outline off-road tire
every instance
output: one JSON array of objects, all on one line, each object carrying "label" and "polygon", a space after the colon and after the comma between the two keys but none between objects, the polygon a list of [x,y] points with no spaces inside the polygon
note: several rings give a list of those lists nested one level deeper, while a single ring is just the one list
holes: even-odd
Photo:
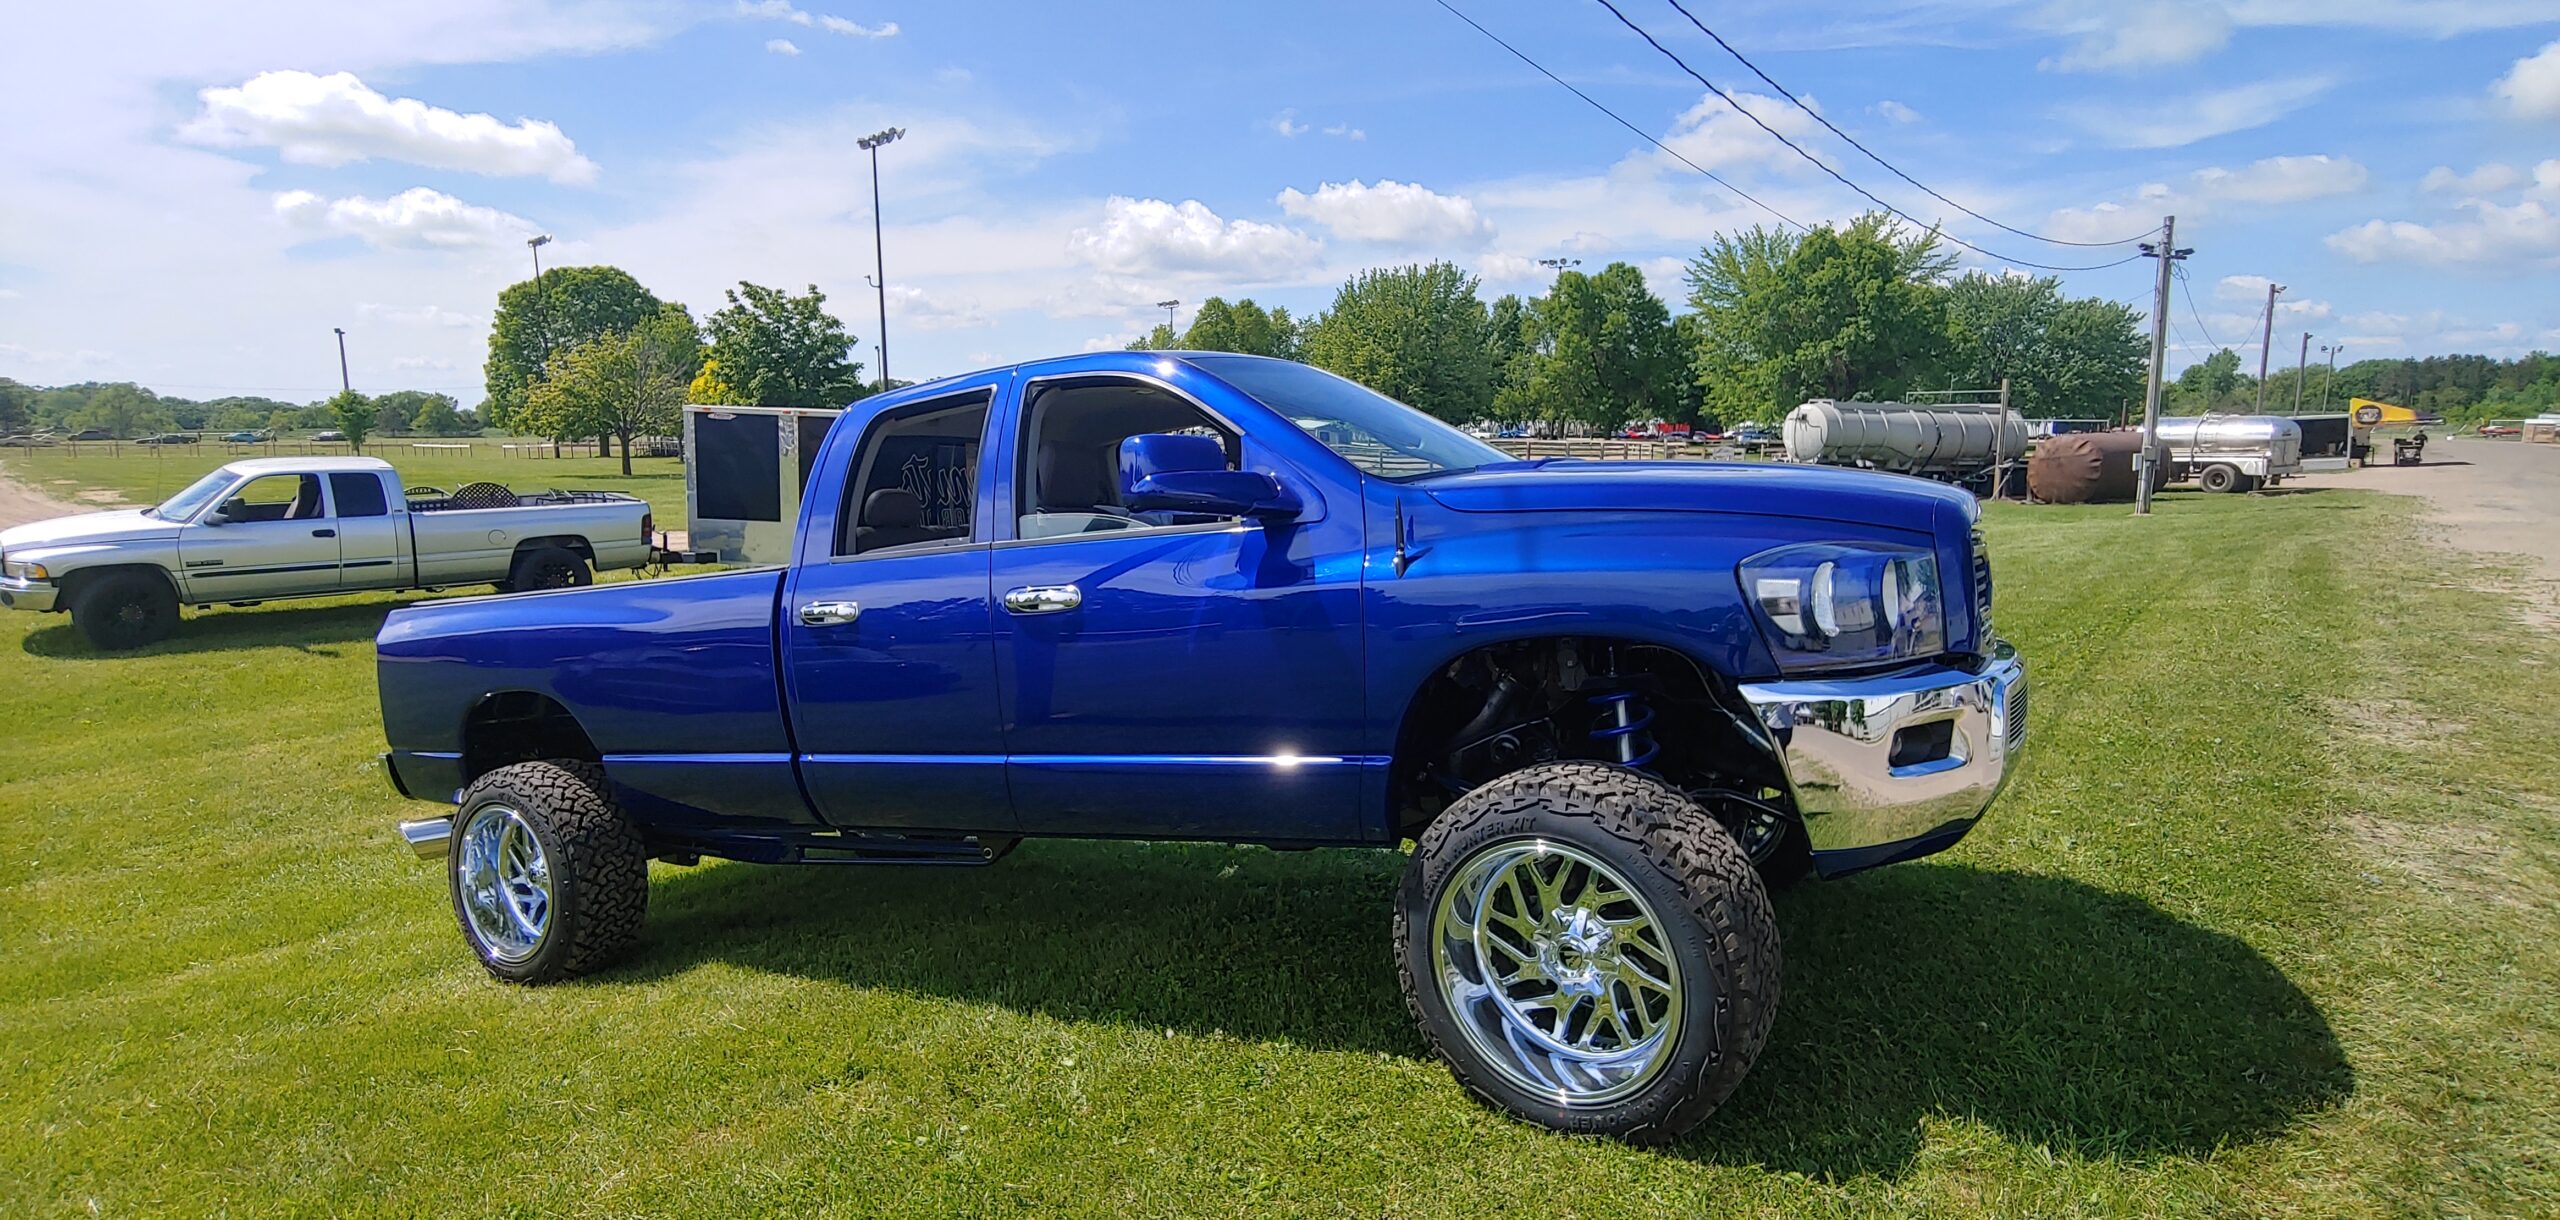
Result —
[{"label": "off-road tire", "polygon": [[2243,477],[2235,466],[2219,463],[2205,466],[2198,477],[2201,490],[2212,493],[2230,493],[2243,490]]},{"label": "off-road tire", "polygon": [[568,547],[542,546],[527,550],[517,557],[502,588],[507,591],[517,592],[590,586],[593,581],[593,571],[584,558]]},{"label": "off-road tire", "polygon": [[[457,807],[447,864],[448,887],[463,936],[485,968],[499,980],[523,984],[549,983],[587,973],[610,963],[638,943],[644,926],[648,892],[647,847],[637,826],[610,797],[610,786],[597,763],[569,760],[516,763],[490,771],[471,784]],[[472,929],[459,882],[463,830],[475,810],[492,802],[507,805],[522,815],[543,849],[553,884],[550,925],[539,948],[523,961],[508,963],[493,956]]]},{"label": "off-road tire", "polygon": [[[1505,775],[1466,794],[1424,830],[1403,876],[1392,925],[1403,995],[1425,1042],[1472,1094],[1497,1109],[1551,1128],[1652,1144],[1671,1141],[1706,1119],[1737,1087],[1767,1041],[1779,997],[1780,954],[1775,919],[1764,885],[1733,835],[1707,810],[1658,779],[1620,767],[1579,761],[1537,765]],[[1432,939],[1436,906],[1461,864],[1487,846],[1526,839],[1557,840],[1603,861],[1643,894],[1666,927],[1680,970],[1684,1004],[1671,1062],[1637,1093],[1605,1104],[1573,1107],[1522,1089],[1483,1058],[1452,1016],[1438,981]]]},{"label": "off-road tire", "polygon": [[97,648],[108,651],[131,650],[166,638],[178,624],[181,604],[167,579],[146,572],[116,571],[84,581],[72,599],[71,614],[75,626]]}]

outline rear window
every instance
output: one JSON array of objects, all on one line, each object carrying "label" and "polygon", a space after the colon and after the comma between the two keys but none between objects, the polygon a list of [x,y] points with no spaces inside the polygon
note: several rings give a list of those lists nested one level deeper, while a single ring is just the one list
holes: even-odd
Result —
[{"label": "rear window", "polygon": [[338,514],[341,518],[362,517],[375,517],[387,515],[387,500],[379,477],[365,474],[338,473],[329,476]]}]

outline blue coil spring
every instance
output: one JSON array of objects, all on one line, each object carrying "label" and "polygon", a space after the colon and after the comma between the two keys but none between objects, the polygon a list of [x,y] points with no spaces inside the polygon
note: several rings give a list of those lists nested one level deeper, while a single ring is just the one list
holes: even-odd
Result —
[{"label": "blue coil spring", "polygon": [[1622,691],[1593,696],[1587,701],[1592,705],[1606,708],[1609,721],[1590,731],[1592,739],[1612,745],[1620,763],[1631,768],[1643,768],[1659,755],[1661,749],[1653,736],[1645,731],[1654,719],[1653,711],[1638,699],[1634,692]]}]

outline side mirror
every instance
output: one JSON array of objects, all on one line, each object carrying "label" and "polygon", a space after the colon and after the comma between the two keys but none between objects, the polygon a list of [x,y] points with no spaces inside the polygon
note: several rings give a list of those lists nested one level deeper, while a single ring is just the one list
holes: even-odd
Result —
[{"label": "side mirror", "polygon": [[220,506],[203,514],[198,523],[209,526],[217,526],[225,524],[231,519],[230,513],[237,510],[240,501],[228,501]]},{"label": "side mirror", "polygon": [[1291,518],[1302,512],[1302,503],[1273,477],[1262,472],[1229,470],[1224,447],[1212,437],[1180,434],[1147,434],[1125,438],[1120,445],[1120,488],[1123,504],[1134,511],[1162,511],[1269,518]]}]

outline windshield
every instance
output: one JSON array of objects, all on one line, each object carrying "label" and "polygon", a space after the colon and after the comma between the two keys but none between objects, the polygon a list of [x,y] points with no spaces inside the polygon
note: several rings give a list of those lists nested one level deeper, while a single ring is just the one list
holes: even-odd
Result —
[{"label": "windshield", "polygon": [[1441,421],[1351,381],[1312,366],[1284,360],[1232,355],[1199,355],[1187,359],[1277,411],[1365,473],[1398,481],[1512,460],[1508,454]]},{"label": "windshield", "polygon": [[146,514],[162,520],[182,522],[192,517],[212,503],[213,499],[233,481],[234,476],[226,469],[216,469],[152,509],[146,510]]}]

